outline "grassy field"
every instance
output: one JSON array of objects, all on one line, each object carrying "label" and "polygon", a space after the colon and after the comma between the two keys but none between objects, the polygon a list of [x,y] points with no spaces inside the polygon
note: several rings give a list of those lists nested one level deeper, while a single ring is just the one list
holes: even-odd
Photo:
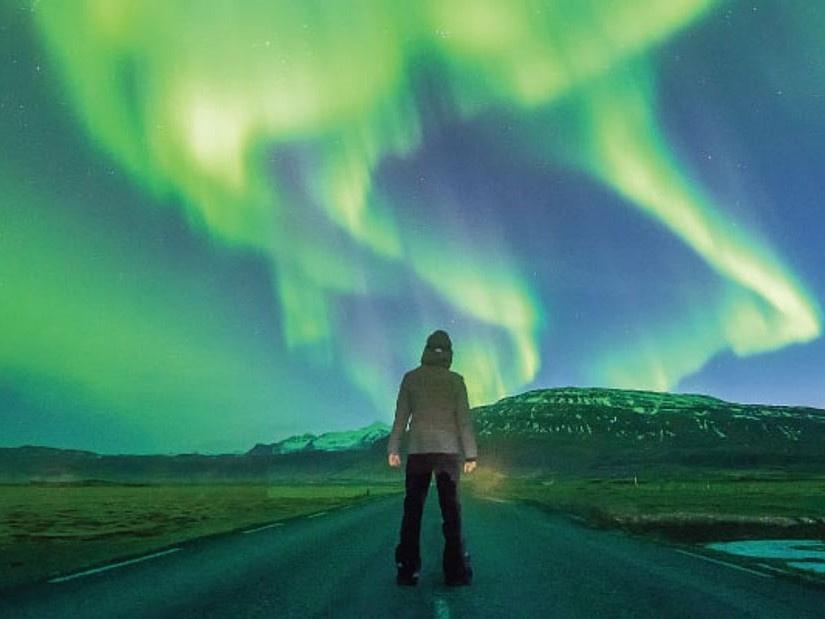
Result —
[{"label": "grassy field", "polygon": [[[395,482],[244,485],[0,485],[0,588],[17,586],[126,557],[139,555],[190,539],[281,520],[387,494],[403,492],[403,484]],[[617,528],[683,542],[694,542],[770,538],[825,538],[825,474],[789,474],[778,471],[724,471],[651,473],[628,477],[595,476],[583,477],[548,474],[514,477],[481,466],[474,474],[462,476],[462,493],[524,501],[551,511],[574,514],[594,526]]]},{"label": "grassy field", "polygon": [[595,526],[619,528],[637,533],[650,534],[677,541],[692,542],[784,537],[825,538],[825,474],[790,475],[779,472],[720,471],[688,474],[648,475],[618,478],[602,477],[584,478],[544,475],[527,478],[512,478],[479,469],[477,477],[467,483],[468,490],[478,494],[529,502],[549,510],[574,514]]},{"label": "grassy field", "polygon": [[142,554],[189,539],[289,518],[400,491],[398,484],[319,484],[294,485],[157,485],[135,486],[109,485],[14,485],[0,486],[0,588],[14,586],[80,570],[115,559]]}]

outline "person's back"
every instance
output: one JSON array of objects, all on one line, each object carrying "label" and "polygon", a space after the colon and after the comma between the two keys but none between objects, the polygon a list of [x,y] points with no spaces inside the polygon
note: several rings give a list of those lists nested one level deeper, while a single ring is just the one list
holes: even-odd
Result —
[{"label": "person's back", "polygon": [[421,358],[421,365],[405,374],[399,389],[395,418],[388,444],[388,454],[398,454],[402,435],[409,420],[409,437],[408,453],[450,453],[457,454],[463,451],[466,460],[476,460],[477,448],[470,418],[466,385],[461,375],[448,369],[452,362],[452,345],[447,333],[440,330],[430,335]]},{"label": "person's back", "polygon": [[475,439],[470,424],[466,388],[463,377],[459,374],[437,365],[422,365],[404,375],[399,394],[401,413],[393,428],[392,447],[395,454],[407,421],[403,411],[409,411],[408,453],[459,453],[463,451],[466,459],[476,459]]},{"label": "person's back", "polygon": [[461,468],[461,451],[464,453],[464,471],[470,473],[476,466],[477,448],[470,417],[466,385],[461,375],[449,369],[452,359],[452,345],[447,333],[440,330],[430,335],[421,358],[421,365],[405,374],[399,387],[394,424],[388,442],[389,464],[394,467],[400,464],[400,445],[402,436],[409,421],[405,508],[401,531],[401,541],[396,548],[399,584],[415,584],[421,563],[419,550],[420,522],[431,475],[435,471],[444,524],[443,528],[445,539],[443,563],[446,584],[469,584],[472,572],[461,534],[460,508],[457,489]]}]

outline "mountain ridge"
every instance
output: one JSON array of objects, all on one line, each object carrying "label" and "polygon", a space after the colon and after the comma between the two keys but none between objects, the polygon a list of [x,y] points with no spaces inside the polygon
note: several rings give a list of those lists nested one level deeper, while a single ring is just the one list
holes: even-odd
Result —
[{"label": "mountain ridge", "polygon": [[[825,467],[825,410],[809,407],[729,403],[707,395],[596,388],[562,387],[527,391],[472,410],[471,415],[477,436],[480,465],[501,471],[564,471],[612,475],[646,466],[676,466],[730,468],[765,467]],[[32,446],[0,449],[0,481],[23,482],[90,480],[118,480],[130,482],[252,480],[287,478],[312,480],[319,475],[330,477],[391,477],[395,472],[387,467],[385,455],[390,425],[379,421],[354,430],[295,435],[270,444],[259,443],[243,454],[103,455],[88,451]]]},{"label": "mountain ridge", "polygon": [[335,431],[325,432],[318,435],[307,433],[291,436],[277,442],[268,444],[258,443],[245,454],[252,456],[264,456],[279,455],[303,451],[337,451],[369,448],[374,443],[389,435],[391,427],[385,423],[378,420],[368,425],[354,430]]}]

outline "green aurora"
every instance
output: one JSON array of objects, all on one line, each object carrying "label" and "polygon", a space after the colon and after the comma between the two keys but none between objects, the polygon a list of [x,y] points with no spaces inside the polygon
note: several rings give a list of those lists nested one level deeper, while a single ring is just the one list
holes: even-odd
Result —
[{"label": "green aurora", "polygon": [[[423,336],[434,326],[425,304],[412,304],[409,316],[380,332],[402,346],[391,353],[350,346],[340,303],[351,298],[405,300],[410,282],[448,307],[461,326],[457,369],[467,377],[472,405],[488,402],[528,386],[552,354],[553,310],[528,275],[529,267],[504,240],[491,246],[447,238],[424,220],[402,225],[396,204],[374,184],[376,170],[386,159],[409,157],[424,145],[428,120],[416,103],[416,70],[426,62],[436,68],[457,120],[468,122],[491,109],[530,119],[521,147],[590,177],[675,235],[723,280],[720,296],[649,325],[643,339],[616,335],[610,347],[596,352],[586,370],[593,385],[669,390],[723,350],[746,356],[813,340],[821,334],[821,313],[811,293],[764,238],[730,216],[681,164],[659,121],[654,52],[671,38],[699,25],[721,5],[710,0],[560,0],[547,2],[472,0],[314,2],[106,0],[32,2],[31,17],[67,105],[63,110],[98,153],[132,184],[142,209],[179,208],[188,227],[218,251],[254,256],[270,276],[274,326],[284,350],[239,329],[235,306],[210,285],[156,256],[147,262],[138,250],[124,250],[117,236],[79,226],[71,217],[77,199],[62,195],[57,185],[29,187],[12,161],[0,164],[5,214],[0,269],[4,292],[0,307],[3,329],[0,364],[10,376],[28,375],[71,384],[71,396],[134,420],[154,445],[166,445],[164,434],[186,431],[204,410],[237,410],[236,429],[213,444],[225,446],[255,433],[262,413],[308,397],[315,377],[338,372],[374,409],[306,429],[335,429],[388,416],[399,377],[388,355],[417,360]],[[310,205],[357,250],[343,257],[300,212]],[[292,187],[273,181],[272,162],[297,151]],[[285,425],[262,425],[266,432],[299,425],[300,412],[280,413]],[[541,126],[547,109],[565,126]],[[135,286],[110,286],[127,272]],[[559,132],[573,140],[560,145]]]}]

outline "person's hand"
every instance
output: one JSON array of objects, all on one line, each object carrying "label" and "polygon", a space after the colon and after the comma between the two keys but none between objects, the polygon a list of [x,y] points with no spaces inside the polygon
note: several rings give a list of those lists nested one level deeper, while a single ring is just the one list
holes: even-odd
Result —
[{"label": "person's hand", "polygon": [[465,461],[464,466],[464,472],[470,474],[468,473],[472,473],[476,468],[477,464],[477,462],[473,460],[471,461]]},{"label": "person's hand", "polygon": [[389,454],[388,460],[389,466],[393,467],[397,467],[400,466],[400,455],[395,453],[391,453],[393,454]]}]

